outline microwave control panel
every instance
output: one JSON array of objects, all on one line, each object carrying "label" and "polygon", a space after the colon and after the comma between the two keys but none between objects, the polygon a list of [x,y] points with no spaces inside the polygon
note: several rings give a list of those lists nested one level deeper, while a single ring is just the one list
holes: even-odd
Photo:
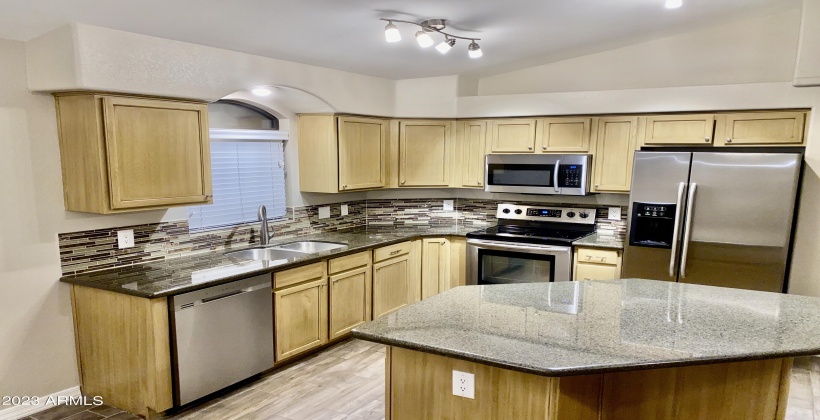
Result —
[{"label": "microwave control panel", "polygon": [[577,164],[573,164],[571,165],[560,165],[559,172],[559,187],[576,188],[580,188],[582,185],[583,165]]}]

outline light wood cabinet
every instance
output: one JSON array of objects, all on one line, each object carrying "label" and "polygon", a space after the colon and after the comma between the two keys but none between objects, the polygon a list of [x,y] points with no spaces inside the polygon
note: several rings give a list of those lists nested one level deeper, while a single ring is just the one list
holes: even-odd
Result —
[{"label": "light wood cabinet", "polygon": [[373,302],[372,307],[374,319],[416,302],[421,299],[421,266],[420,261],[421,241],[413,241],[381,248],[374,250],[373,279]]},{"label": "light wood cabinet", "polygon": [[804,128],[806,116],[806,112],[749,112],[741,113],[723,114],[718,117],[715,136],[715,143],[719,146],[745,146],[754,145],[789,146],[801,146],[804,142]]},{"label": "light wood cabinet", "polygon": [[327,343],[328,339],[328,280],[324,270],[317,274],[313,264],[305,267],[299,267],[274,274],[274,285],[277,285],[277,277],[289,279],[288,286],[274,291],[273,295],[275,342],[275,356],[277,362],[299,354]]},{"label": "light wood cabinet", "polygon": [[465,121],[458,124],[458,135],[460,142],[461,153],[460,167],[461,171],[460,178],[460,186],[482,188],[484,187],[486,146],[487,126],[487,121]]},{"label": "light wood cabinet", "polygon": [[212,203],[212,193],[207,104],[178,100],[85,93],[55,94],[58,119],[65,205],[66,210],[105,214],[186,205]]},{"label": "light wood cabinet", "polygon": [[539,121],[538,128],[538,137],[540,141],[539,151],[543,152],[560,152],[585,153],[589,151],[592,132],[593,118],[583,117],[579,118],[546,118]]},{"label": "light wood cabinet", "polygon": [[711,145],[713,137],[715,114],[686,114],[684,115],[663,115],[647,116],[641,126],[642,135],[639,136],[642,144],[647,145]]},{"label": "light wood cabinet", "polygon": [[611,280],[620,278],[622,259],[621,251],[616,250],[576,247],[574,254],[574,280]]},{"label": "light wood cabinet", "polygon": [[422,289],[422,300],[449,289],[450,280],[450,266],[451,262],[450,251],[450,241],[445,238],[425,238],[422,242],[422,273],[421,277]]},{"label": "light wood cabinet", "polygon": [[467,280],[466,267],[466,237],[450,237],[450,280],[448,285],[439,291],[443,292],[452,288],[465,285]]},{"label": "light wood cabinet", "polygon": [[625,116],[623,117],[603,117],[598,120],[598,132],[596,138],[596,150],[594,158],[593,192],[628,192],[631,187],[632,168],[634,157],[634,153],[637,147],[637,132],[639,117]]},{"label": "light wood cabinet", "polygon": [[371,305],[372,297],[372,276],[371,253],[368,251],[347,256],[328,261],[331,274],[329,278],[330,285],[329,308],[329,335],[330,341],[343,336],[354,328],[372,319]]},{"label": "light wood cabinet", "polygon": [[298,146],[299,150],[300,190],[304,192],[332,193],[382,188],[387,186],[388,124],[386,119],[327,115],[301,114],[299,118]]},{"label": "light wood cabinet", "polygon": [[399,124],[399,187],[446,187],[452,185],[451,170],[453,162],[453,139],[451,135],[452,121],[401,120]]},{"label": "light wood cabinet", "polygon": [[533,153],[536,141],[536,133],[537,119],[499,119],[490,122],[491,140],[491,150],[495,153]]}]

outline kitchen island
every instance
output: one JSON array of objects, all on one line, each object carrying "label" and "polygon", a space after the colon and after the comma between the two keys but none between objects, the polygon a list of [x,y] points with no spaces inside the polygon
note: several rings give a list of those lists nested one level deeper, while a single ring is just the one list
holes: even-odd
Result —
[{"label": "kitchen island", "polygon": [[[358,338],[387,344],[386,418],[394,420],[426,418],[651,419],[783,419],[793,356],[820,354],[820,336],[815,331],[820,322],[820,299],[771,293],[636,279],[618,280],[458,287],[356,328],[353,333]],[[474,399],[454,395],[453,370],[474,374]]]}]

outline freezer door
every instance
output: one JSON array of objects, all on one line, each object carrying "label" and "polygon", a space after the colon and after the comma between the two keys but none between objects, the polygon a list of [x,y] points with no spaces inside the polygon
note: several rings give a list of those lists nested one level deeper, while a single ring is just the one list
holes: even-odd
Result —
[{"label": "freezer door", "polygon": [[[692,152],[642,152],[635,153],[628,219],[627,239],[625,248],[622,277],[676,281],[678,273],[678,257],[680,249],[681,228],[685,203],[686,186],[688,182]],[[673,231],[674,242],[670,248],[660,248],[629,245],[631,236],[633,238],[635,203],[650,203],[672,205],[678,205],[675,214],[677,230]]]},{"label": "freezer door", "polygon": [[748,153],[694,153],[690,181],[691,201],[687,204],[692,213],[690,225],[685,229],[680,278],[680,282],[777,292],[781,292],[784,284],[796,194],[802,159],[800,154]]}]

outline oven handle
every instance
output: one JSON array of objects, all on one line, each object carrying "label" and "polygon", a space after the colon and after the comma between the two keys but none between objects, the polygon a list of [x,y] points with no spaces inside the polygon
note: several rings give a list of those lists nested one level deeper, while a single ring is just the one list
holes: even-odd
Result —
[{"label": "oven handle", "polygon": [[507,242],[491,241],[472,239],[467,239],[467,245],[473,245],[479,248],[485,249],[502,250],[515,250],[533,253],[541,253],[545,252],[556,253],[567,253],[571,252],[571,247],[543,245],[534,245],[512,244]]},{"label": "oven handle", "polygon": [[554,168],[553,181],[554,185],[553,187],[555,192],[560,192],[559,185],[559,169],[561,160],[559,159],[558,159],[555,164]]}]

